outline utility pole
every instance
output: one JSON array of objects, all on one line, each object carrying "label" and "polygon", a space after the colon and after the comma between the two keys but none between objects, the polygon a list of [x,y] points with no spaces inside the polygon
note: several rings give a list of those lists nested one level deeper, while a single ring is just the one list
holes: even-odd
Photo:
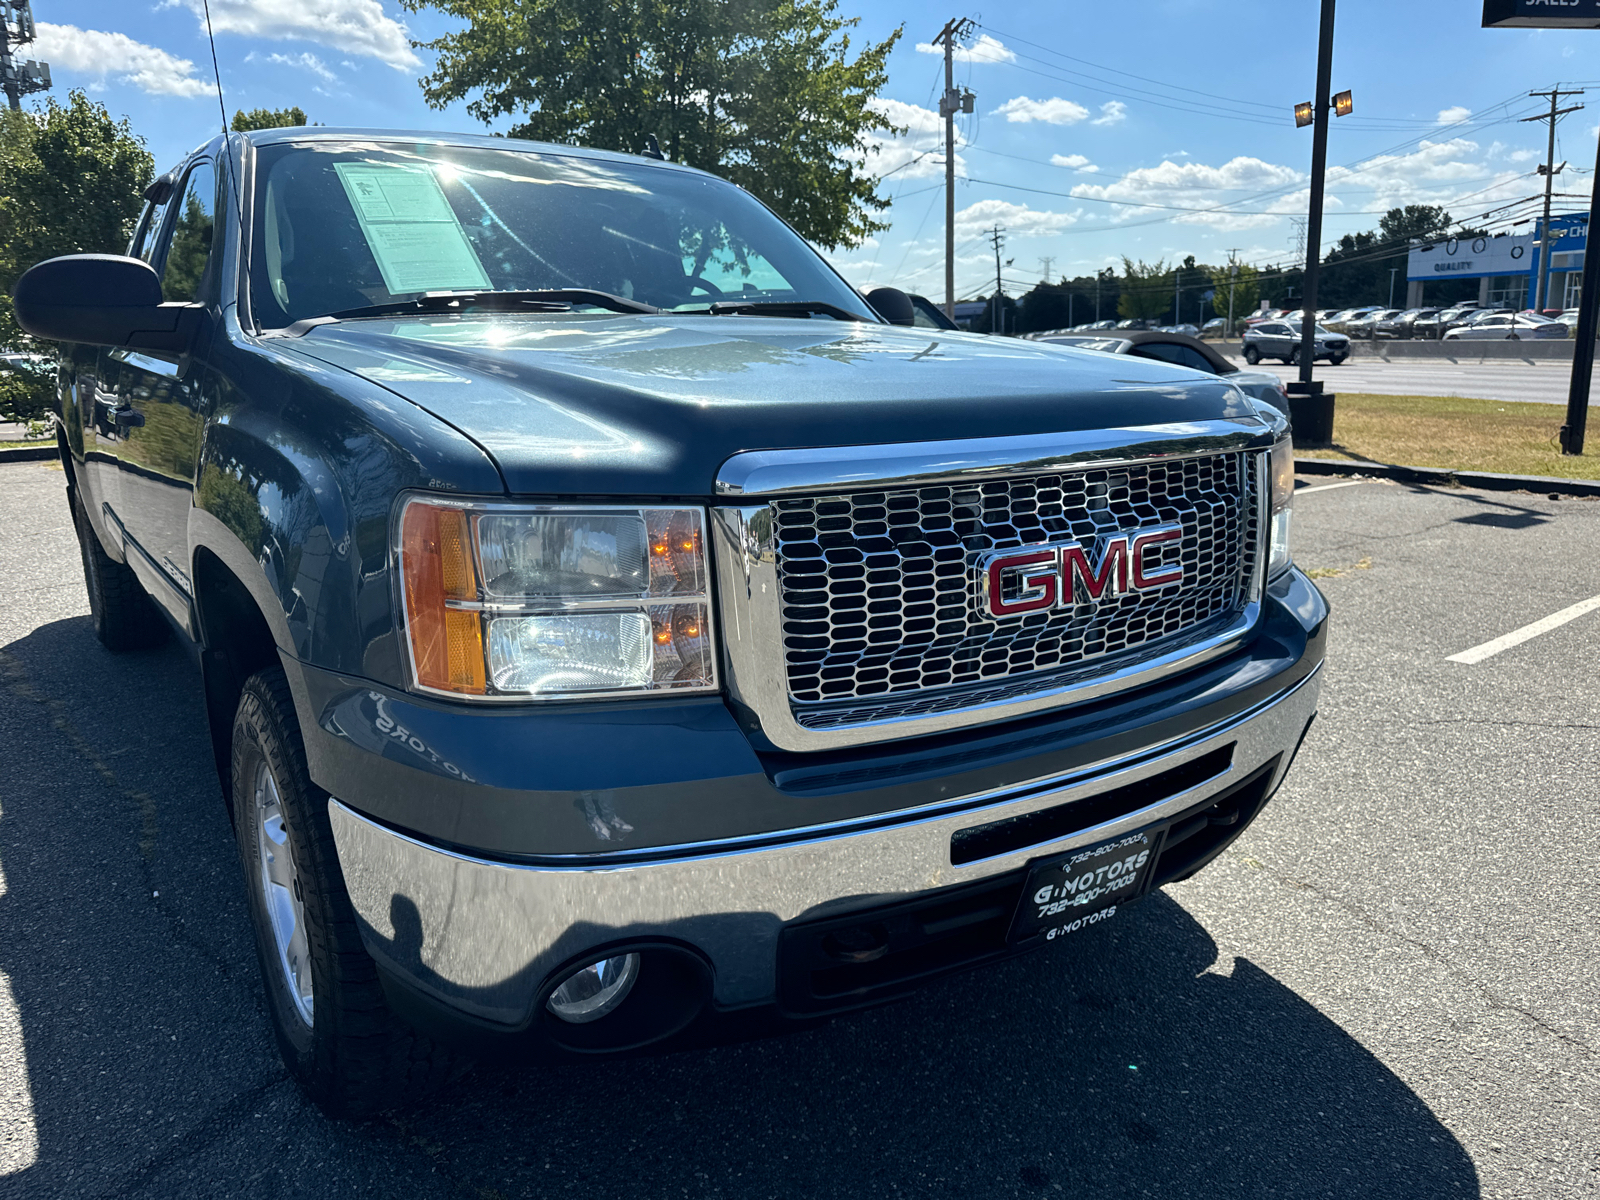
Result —
[{"label": "utility pole", "polygon": [[1097,324],[1100,320],[1102,275],[1098,269],[1096,275],[1095,310],[1095,321]]},{"label": "utility pole", "polygon": [[1054,260],[1054,256],[1042,256],[1039,260],[1042,265],[1042,282],[1049,283],[1050,281],[1051,267]]},{"label": "utility pole", "polygon": [[12,51],[34,41],[36,37],[35,25],[29,0],[0,0],[0,83],[12,111],[21,111],[21,96],[47,90],[52,86],[49,64],[28,60],[19,65],[14,60]]},{"label": "utility pole", "polygon": [[1002,266],[1000,256],[1004,243],[1004,231],[996,224],[989,235],[994,248],[996,265],[996,288],[994,298],[995,317],[992,323],[993,331],[1001,334],[1005,332],[1004,298],[1002,278]]},{"label": "utility pole", "polygon": [[933,42],[944,45],[945,90],[939,101],[939,112],[945,122],[945,176],[946,198],[945,274],[946,294],[945,309],[947,318],[954,319],[955,290],[954,283],[954,185],[955,181],[954,116],[957,112],[973,113],[974,109],[974,94],[964,89],[958,92],[953,81],[954,48],[973,28],[974,22],[966,17],[948,21]]},{"label": "utility pole", "polygon": [[1235,286],[1238,270],[1236,256],[1239,248],[1228,249],[1229,259],[1229,285],[1228,318],[1227,324],[1224,334],[1224,339],[1233,337],[1234,325],[1234,306]]},{"label": "utility pole", "polygon": [[1548,97],[1550,101],[1550,113],[1521,119],[1523,123],[1538,121],[1549,121],[1546,163],[1537,169],[1546,178],[1540,241],[1539,273],[1536,283],[1535,301],[1532,307],[1535,312],[1542,312],[1547,305],[1547,294],[1553,243],[1550,235],[1551,205],[1553,179],[1565,166],[1556,167],[1553,162],[1556,120],[1562,115],[1581,110],[1584,105],[1576,105],[1557,109],[1560,97],[1584,94],[1582,89],[1567,91],[1554,88],[1547,92],[1529,92],[1530,97]]},{"label": "utility pole", "polygon": [[1393,294],[1395,282],[1395,277],[1399,268],[1390,268],[1389,272],[1391,276],[1391,280],[1388,298],[1388,308],[1393,309]]}]

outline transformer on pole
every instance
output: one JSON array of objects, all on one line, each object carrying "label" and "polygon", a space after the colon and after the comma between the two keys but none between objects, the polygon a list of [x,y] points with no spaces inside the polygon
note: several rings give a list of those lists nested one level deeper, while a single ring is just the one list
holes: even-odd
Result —
[{"label": "transformer on pole", "polygon": [[944,46],[945,88],[939,102],[939,113],[945,123],[945,184],[946,188],[945,315],[953,321],[955,299],[954,274],[954,117],[957,112],[974,113],[975,94],[965,89],[957,90],[954,85],[953,66],[955,46],[973,29],[974,21],[963,18],[948,21],[933,42]]}]

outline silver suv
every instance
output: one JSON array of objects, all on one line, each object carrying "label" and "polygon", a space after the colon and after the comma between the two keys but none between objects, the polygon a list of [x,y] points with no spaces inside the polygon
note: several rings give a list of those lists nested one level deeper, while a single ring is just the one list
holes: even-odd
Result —
[{"label": "silver suv", "polygon": [[[1252,367],[1265,358],[1277,358],[1288,365],[1298,363],[1301,350],[1302,324],[1297,321],[1266,321],[1246,330],[1242,336],[1244,358]],[[1319,325],[1316,329],[1314,358],[1318,360],[1326,359],[1332,366],[1340,365],[1349,357],[1351,340],[1345,335],[1330,332]]]}]

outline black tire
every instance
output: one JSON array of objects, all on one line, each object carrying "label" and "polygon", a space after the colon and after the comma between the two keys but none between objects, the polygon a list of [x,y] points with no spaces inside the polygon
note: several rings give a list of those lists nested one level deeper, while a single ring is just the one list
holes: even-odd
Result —
[{"label": "black tire", "polygon": [[90,524],[80,496],[75,488],[69,495],[96,636],[108,650],[118,653],[157,646],[168,638],[170,627],[129,567],[110,558]]},{"label": "black tire", "polygon": [[1293,348],[1288,356],[1283,361],[1288,365],[1293,366],[1298,364],[1300,359],[1300,347]]},{"label": "black tire", "polygon": [[[311,781],[287,679],[276,666],[251,676],[244,684],[233,727],[232,779],[234,820],[270,1020],[284,1064],[313,1101],[332,1117],[359,1118],[412,1104],[461,1074],[469,1061],[426,1038],[397,1017],[387,1005],[373,960],[365,951],[339,865],[327,811],[328,795]],[[268,908],[259,786],[263,769],[270,773],[280,819],[275,825],[292,864],[292,891],[299,899],[297,918],[304,926],[302,970],[309,966],[311,1021],[302,1016]]]},{"label": "black tire", "polygon": [[1336,367],[1342,365],[1347,359],[1348,355],[1338,355],[1330,358],[1330,365]]},{"label": "black tire", "polygon": [[1244,359],[1250,366],[1254,366],[1258,365],[1261,359],[1261,355],[1257,347],[1253,345],[1248,345],[1244,348],[1243,355]]}]

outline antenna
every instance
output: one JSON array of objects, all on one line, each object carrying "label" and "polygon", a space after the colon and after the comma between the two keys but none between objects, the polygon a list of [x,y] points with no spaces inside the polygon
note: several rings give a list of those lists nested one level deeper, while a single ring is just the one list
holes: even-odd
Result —
[{"label": "antenna", "polygon": [[233,169],[231,140],[224,100],[208,0],[203,0],[203,7],[217,90],[223,144],[225,168],[228,174],[231,189],[234,193],[239,217],[240,255],[244,256],[248,242],[244,221],[243,198],[239,188],[238,177]]}]

